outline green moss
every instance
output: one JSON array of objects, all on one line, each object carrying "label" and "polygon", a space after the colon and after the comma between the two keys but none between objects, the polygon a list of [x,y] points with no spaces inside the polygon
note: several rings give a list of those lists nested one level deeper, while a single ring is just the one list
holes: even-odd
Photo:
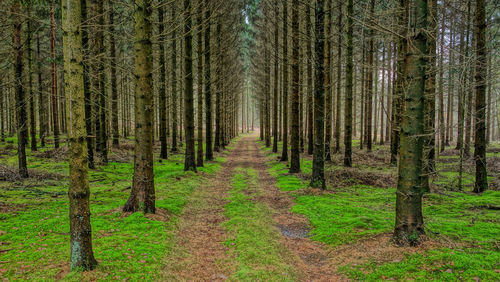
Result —
[{"label": "green moss", "polygon": [[234,175],[232,184],[233,188],[228,199],[230,202],[225,206],[226,214],[229,220],[222,225],[231,233],[231,237],[226,243],[229,248],[235,253],[237,265],[237,269],[232,278],[236,280],[247,281],[295,281],[296,279],[293,269],[286,262],[287,255],[284,252],[283,246],[279,244],[280,236],[273,227],[272,213],[264,203],[258,203],[253,201],[253,197],[261,193],[256,187],[257,172],[252,169],[244,168],[246,169],[237,169],[237,173]]},{"label": "green moss", "polygon": [[[199,173],[183,172],[183,155],[170,155],[169,160],[155,161],[155,170],[156,206],[166,210],[171,216],[167,222],[148,219],[141,213],[135,213],[129,216],[123,216],[121,209],[129,195],[133,172],[133,163],[111,163],[89,172],[91,194],[90,201],[94,254],[100,265],[90,275],[98,280],[157,280],[162,266],[161,261],[170,251],[172,242],[171,238],[177,219],[193,190],[201,185],[206,176],[217,172],[225,158],[218,157],[215,162],[205,162],[205,167],[199,169]],[[0,201],[12,204],[22,204],[28,206],[18,207],[20,210],[0,214],[0,242],[5,243],[0,249],[12,249],[2,253],[2,268],[6,270],[1,276],[10,280],[54,280],[58,272],[69,264],[69,230],[67,190],[68,186],[67,177],[60,179],[50,179],[38,181],[33,179],[17,182],[0,182]],[[29,155],[29,167],[44,172],[68,175],[68,162],[57,162],[50,159],[42,159]],[[88,274],[76,271],[68,274],[64,280],[79,281]],[[9,158],[16,164],[15,155]]]}]

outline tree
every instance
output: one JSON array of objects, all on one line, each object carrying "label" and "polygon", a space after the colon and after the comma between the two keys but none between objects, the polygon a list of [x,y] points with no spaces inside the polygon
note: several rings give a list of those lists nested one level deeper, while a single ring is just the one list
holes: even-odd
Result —
[{"label": "tree", "polygon": [[348,0],[347,9],[347,35],[346,42],[347,46],[346,63],[346,89],[345,96],[344,113],[345,117],[344,120],[345,124],[344,141],[345,150],[344,155],[344,166],[348,167],[352,167],[352,126],[353,122],[352,115],[353,89],[353,18],[352,20],[353,12],[353,0]]},{"label": "tree", "polygon": [[164,10],[162,4],[158,8],[158,14],[159,52],[160,75],[159,88],[160,93],[159,94],[159,134],[161,147],[160,150],[160,159],[168,159],[167,138],[167,126],[168,128],[167,119],[167,105],[166,82],[166,68],[164,34]]},{"label": "tree", "polygon": [[[176,153],[178,149],[177,146],[178,119],[177,108],[177,103],[178,99],[177,90],[177,35],[176,28],[174,28],[171,33],[171,51],[172,53],[171,57],[172,63],[171,69],[172,75],[171,79],[172,79],[171,83],[172,89],[171,93],[172,103],[171,107],[172,111],[171,116],[172,114],[172,146],[171,151]],[[171,16],[172,20],[176,19],[177,15],[176,12],[176,1],[172,1],[172,5]]]},{"label": "tree", "polygon": [[52,121],[53,125],[54,143],[55,148],[59,148],[59,133],[58,114],[58,110],[57,103],[58,105],[57,96],[57,85],[56,62],[55,39],[55,21],[54,0],[51,0],[51,13],[50,17],[51,31],[51,75],[52,81],[51,81],[52,111]]},{"label": "tree", "polygon": [[325,16],[324,9],[324,0],[317,0],[315,8],[315,59],[314,63],[316,68],[315,76],[314,111],[314,126],[315,130],[314,143],[313,162],[312,177],[310,185],[312,187],[326,189],[324,174],[324,109],[325,103],[324,74],[324,43],[325,39],[324,28],[324,20]]},{"label": "tree", "polygon": [[289,173],[296,173],[300,172],[300,168],[299,127],[299,87],[299,41],[299,0],[293,0],[292,15],[292,61],[291,65],[292,75],[291,119],[291,160]]},{"label": "tree", "polygon": [[112,137],[112,146],[119,146],[119,136],[118,113],[118,98],[117,81],[116,68],[117,64],[116,51],[115,33],[114,16],[114,6],[112,1],[107,1],[109,12],[109,26],[110,54],[111,60],[110,64],[111,76],[111,109]]},{"label": "tree", "polygon": [[474,30],[476,42],[475,48],[476,52],[475,77],[475,144],[474,157],[476,164],[476,177],[474,185],[474,193],[480,193],[488,189],[486,162],[486,145],[485,110],[486,106],[485,102],[487,70],[487,55],[485,35],[486,31],[485,8],[485,0],[477,0],[476,5],[474,21]]},{"label": "tree", "polygon": [[134,43],[134,56],[135,96],[135,142],[134,173],[133,177],[132,190],[129,198],[123,209],[126,212],[135,212],[141,210],[145,213],[155,213],[155,195],[153,165],[153,152],[152,148],[153,142],[152,128],[153,120],[153,105],[152,62],[152,45],[151,40],[152,32],[152,15],[151,0],[135,0],[134,11],[135,28]]},{"label": "tree", "polygon": [[[313,65],[311,61],[313,60],[312,53],[313,55],[313,49],[311,39],[312,36],[308,36],[306,44],[307,44],[307,58],[308,62],[307,67],[307,128],[308,150],[308,156],[313,154],[314,141],[313,130],[313,81],[312,67]],[[306,5],[306,32],[312,35],[311,10],[310,5]]]},{"label": "tree", "polygon": [[20,6],[19,2],[15,1],[12,6],[13,24],[13,42],[14,66],[15,88],[15,104],[17,112],[16,117],[17,128],[18,160],[19,175],[23,178],[29,178],[27,167],[25,146],[28,137],[27,120],[26,103],[23,74],[23,70],[24,66],[23,61],[23,48],[21,36],[22,24],[23,21],[21,17]]},{"label": "tree", "polygon": [[71,270],[81,268],[85,270],[92,270],[98,263],[93,255],[92,244],[89,200],[90,192],[88,179],[87,156],[85,117],[85,103],[83,69],[81,21],[82,11],[81,0],[62,0],[62,12],[65,82],[65,91],[70,95],[66,95],[68,133],[70,181],[68,194],[70,203],[70,220]]},{"label": "tree", "polygon": [[325,44],[324,52],[325,52],[324,58],[325,62],[324,64],[325,70],[324,80],[326,96],[325,99],[326,108],[325,111],[325,145],[324,147],[325,151],[325,160],[329,162],[331,161],[331,156],[330,147],[332,128],[332,120],[333,102],[331,82],[331,39],[332,21],[331,17],[332,13],[331,9],[332,5],[332,0],[326,0],[326,6],[325,15],[326,19]]},{"label": "tree", "polygon": [[279,72],[278,48],[279,44],[279,26],[278,22],[279,16],[279,1],[274,1],[274,7],[275,17],[276,23],[274,27],[274,78],[273,113],[273,145],[272,152],[277,153],[278,151],[278,140],[279,136],[278,131],[278,108],[279,100],[278,96],[279,96],[278,90]]},{"label": "tree", "polygon": [[213,128],[212,123],[212,105],[211,82],[211,47],[210,43],[211,39],[211,0],[205,0],[205,28],[204,32],[205,54],[205,73],[205,115],[206,153],[206,160],[213,160],[212,137],[212,132]]},{"label": "tree", "polygon": [[342,79],[341,81],[342,75],[342,39],[343,35],[342,18],[342,0],[337,1],[339,11],[338,16],[338,22],[337,26],[338,28],[337,57],[338,55],[337,62],[337,78],[336,101],[336,106],[335,129],[335,142],[336,140],[335,149],[335,153],[339,153],[340,149],[341,113],[341,85]]},{"label": "tree", "polygon": [[197,109],[198,137],[197,160],[196,165],[199,167],[203,167],[203,109],[203,8],[202,1],[198,2],[198,7],[197,24],[198,28],[197,33],[197,62],[198,66],[197,73],[198,85],[197,89],[198,95],[197,104],[198,108]]},{"label": "tree", "polygon": [[[400,0],[402,10],[411,9],[409,14],[416,16],[409,23],[410,28],[408,36],[409,40],[404,66],[406,70],[405,85],[405,103],[400,135],[400,151],[398,173],[398,180],[396,196],[396,219],[394,233],[394,239],[398,245],[415,245],[419,243],[420,235],[424,234],[422,210],[422,197],[425,190],[422,184],[424,135],[424,98],[428,52],[426,29],[427,29],[427,15],[428,9],[427,0],[416,0],[414,4],[410,6],[408,0]],[[406,11],[402,11],[403,22],[408,22],[409,18]]]},{"label": "tree", "polygon": [[283,1],[283,54],[282,71],[283,77],[282,81],[283,93],[283,101],[282,105],[283,119],[283,129],[282,134],[283,138],[282,153],[280,161],[288,161],[288,6],[287,1]]},{"label": "tree", "polygon": [[185,84],[184,89],[184,102],[185,120],[184,124],[185,128],[185,135],[186,145],[184,171],[192,170],[196,172],[195,146],[194,133],[194,109],[193,88],[192,43],[192,34],[191,27],[192,23],[191,10],[191,0],[184,0],[184,67],[185,74],[184,79]]},{"label": "tree", "polygon": [[36,123],[35,106],[35,100],[33,88],[32,71],[33,67],[32,66],[33,62],[32,37],[32,30],[31,7],[28,7],[28,16],[26,33],[27,37],[26,41],[28,52],[28,74],[29,100],[30,131],[30,135],[31,143],[30,142],[31,151],[37,151]]}]

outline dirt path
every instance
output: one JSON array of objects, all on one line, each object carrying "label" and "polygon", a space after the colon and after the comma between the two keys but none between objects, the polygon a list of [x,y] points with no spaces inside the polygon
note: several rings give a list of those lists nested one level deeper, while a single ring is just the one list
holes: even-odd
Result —
[{"label": "dirt path", "polygon": [[301,281],[340,281],[345,279],[335,274],[335,268],[326,247],[307,239],[308,221],[300,215],[289,213],[293,202],[290,196],[284,192],[279,191],[274,185],[276,180],[268,174],[265,156],[261,152],[256,141],[257,134],[243,136],[234,146],[218,174],[210,179],[206,185],[197,188],[190,198],[179,221],[179,227],[175,237],[175,245],[165,263],[164,276],[166,280],[211,281],[227,280],[236,269],[235,259],[224,243],[230,236],[220,224],[227,220],[224,214],[224,207],[228,202],[228,193],[231,189],[232,178],[235,173],[235,168],[252,168],[257,170],[259,190],[264,191],[255,201],[266,203],[270,209],[275,225],[268,227],[281,234],[279,243],[292,257],[286,259],[297,273]]}]

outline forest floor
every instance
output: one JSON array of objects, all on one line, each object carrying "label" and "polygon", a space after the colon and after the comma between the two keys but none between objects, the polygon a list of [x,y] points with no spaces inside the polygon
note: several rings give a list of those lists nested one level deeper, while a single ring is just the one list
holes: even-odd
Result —
[{"label": "forest floor", "polygon": [[469,159],[464,162],[463,192],[456,190],[458,157],[455,150],[447,150],[440,156],[436,174],[432,178],[431,192],[424,196],[425,241],[417,248],[398,248],[390,241],[394,220],[396,169],[388,166],[388,146],[375,146],[373,152],[354,150],[354,168],[342,168],[341,154],[332,154],[332,161],[325,166],[328,188],[325,192],[307,187],[312,167],[311,157],[304,154],[301,163],[302,173],[293,175],[287,173],[287,164],[277,160],[278,156],[263,145],[255,134],[238,137],[212,162],[207,162],[197,173],[183,172],[183,153],[168,156],[170,160],[155,160],[155,179],[158,213],[154,215],[125,214],[120,211],[129,194],[133,167],[131,142],[124,140],[118,148],[111,148],[109,165],[90,171],[91,204],[94,252],[100,266],[90,272],[69,272],[69,234],[67,189],[68,175],[65,147],[28,153],[29,180],[20,180],[16,173],[15,138],[0,144],[0,280],[64,280],[69,281],[92,280],[187,280],[288,281],[399,280],[500,281],[500,215],[498,211],[500,204],[500,148],[497,143],[488,150],[490,190],[478,196],[470,193],[473,179],[473,162]]}]

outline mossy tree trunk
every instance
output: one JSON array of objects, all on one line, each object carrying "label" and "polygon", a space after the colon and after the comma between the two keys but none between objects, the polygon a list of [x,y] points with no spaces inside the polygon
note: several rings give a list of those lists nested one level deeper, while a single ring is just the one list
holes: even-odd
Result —
[{"label": "mossy tree trunk", "polygon": [[123,209],[126,212],[135,212],[140,210],[146,213],[155,213],[155,195],[153,165],[153,152],[152,148],[153,142],[152,128],[153,120],[153,99],[152,62],[152,45],[151,41],[152,33],[152,12],[151,1],[147,0],[135,0],[134,11],[135,28],[134,43],[134,57],[135,95],[135,144],[134,171],[131,195],[128,200]]},{"label": "mossy tree trunk", "polygon": [[[428,55],[427,36],[426,32],[428,7],[427,0],[416,0],[414,4],[410,6],[410,14],[415,16],[409,24],[405,25],[410,27],[408,47],[405,60],[406,77],[403,113],[402,117],[400,141],[400,154],[398,172],[398,182],[396,196],[396,218],[394,236],[396,243],[400,245],[415,245],[419,243],[419,238],[424,232],[422,209],[422,197],[425,190],[422,184],[424,137],[424,96]],[[409,0],[401,0],[401,8],[406,9],[409,5]],[[405,16],[406,22],[410,19]]]},{"label": "mossy tree trunk", "polygon": [[97,264],[93,254],[91,232],[89,199],[90,193],[88,178],[87,149],[87,135],[85,123],[85,99],[84,88],[82,40],[81,20],[82,12],[81,0],[62,0],[63,45],[64,59],[64,67],[67,116],[69,153],[69,160],[70,176],[68,193],[70,205],[70,236],[71,256],[70,261],[72,270],[78,269],[89,270],[93,269]]}]

